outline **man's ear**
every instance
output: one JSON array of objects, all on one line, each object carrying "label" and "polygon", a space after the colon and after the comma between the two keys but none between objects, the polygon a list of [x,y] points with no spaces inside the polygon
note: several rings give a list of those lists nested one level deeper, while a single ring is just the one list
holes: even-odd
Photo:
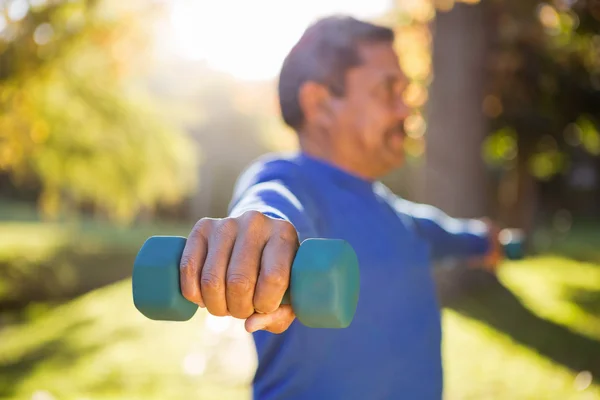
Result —
[{"label": "man's ear", "polygon": [[305,122],[322,126],[329,126],[333,121],[332,96],[328,88],[323,85],[316,82],[308,81],[301,86],[299,92],[299,103],[304,115]]}]

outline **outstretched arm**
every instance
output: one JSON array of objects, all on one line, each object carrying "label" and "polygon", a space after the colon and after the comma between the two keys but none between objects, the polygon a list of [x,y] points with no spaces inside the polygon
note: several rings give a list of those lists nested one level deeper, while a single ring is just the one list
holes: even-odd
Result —
[{"label": "outstretched arm", "polygon": [[404,219],[424,238],[431,244],[432,256],[435,260],[449,257],[462,258],[471,263],[476,263],[491,268],[500,261],[501,249],[498,239],[498,230],[491,221],[484,219],[471,219],[453,218],[434,206],[416,203],[400,198],[384,187],[379,189],[380,193],[399,215]]}]

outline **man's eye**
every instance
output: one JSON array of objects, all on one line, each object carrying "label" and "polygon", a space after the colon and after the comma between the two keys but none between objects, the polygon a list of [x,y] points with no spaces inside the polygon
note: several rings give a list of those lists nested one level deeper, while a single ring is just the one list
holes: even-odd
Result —
[{"label": "man's eye", "polygon": [[379,97],[384,101],[389,102],[393,102],[397,98],[402,96],[403,89],[401,83],[395,80],[391,79],[383,82],[379,85],[376,92],[378,97]]}]

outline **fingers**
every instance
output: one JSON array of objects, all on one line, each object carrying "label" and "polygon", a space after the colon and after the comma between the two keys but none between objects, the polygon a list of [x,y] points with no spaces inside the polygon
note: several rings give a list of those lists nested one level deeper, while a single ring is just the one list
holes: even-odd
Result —
[{"label": "fingers", "polygon": [[270,314],[260,314],[258,313],[254,314],[247,319],[245,323],[245,328],[248,332],[252,333],[258,330],[265,330],[277,334],[279,334],[287,330],[294,320],[295,319],[295,315],[290,305],[283,305]]},{"label": "fingers", "polygon": [[254,296],[254,307],[257,312],[262,313],[270,313],[275,311],[279,307],[284,294],[289,284],[291,267],[299,245],[297,234],[293,226],[285,221],[282,221],[274,227],[269,239],[263,251],[261,266]]},{"label": "fingers", "polygon": [[204,303],[202,298],[200,284],[200,277],[205,260],[208,247],[208,242],[207,235],[210,222],[206,220],[201,220],[195,225],[187,239],[180,263],[180,283],[182,294],[188,301],[195,303],[204,308]]},{"label": "fingers", "polygon": [[216,219],[204,218],[195,225],[186,242],[180,264],[180,283],[183,296],[188,300],[206,308],[210,314],[217,316],[231,315],[236,318],[248,319],[247,323],[251,329],[265,329],[279,334],[287,329],[295,317],[290,306],[279,306],[284,294],[289,285],[291,266],[299,245],[296,231],[292,224],[286,221],[272,219],[258,212],[248,212],[241,216],[234,218]]},{"label": "fingers", "polygon": [[237,223],[234,219],[224,219],[217,222],[208,239],[208,253],[203,267],[201,272],[200,285],[203,300],[208,311],[215,316],[225,316],[229,314],[226,299],[225,288],[226,290],[226,274],[229,261],[235,243],[238,228]]},{"label": "fingers", "polygon": [[243,319],[250,317],[255,311],[253,300],[256,285],[259,273],[260,263],[264,245],[267,241],[267,237],[266,226],[258,221],[254,222],[253,219],[264,218],[262,215],[251,215],[244,221],[248,223],[247,227],[239,234],[235,244],[227,271],[226,286],[226,298],[228,310],[233,317]]}]

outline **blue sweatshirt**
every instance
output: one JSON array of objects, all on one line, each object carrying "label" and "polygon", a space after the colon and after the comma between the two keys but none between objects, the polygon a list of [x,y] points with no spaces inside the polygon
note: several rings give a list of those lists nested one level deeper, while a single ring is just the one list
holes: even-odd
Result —
[{"label": "blue sweatshirt", "polygon": [[352,245],[358,257],[360,269],[360,296],[354,320],[347,329],[309,329],[295,320],[288,330],[278,335],[263,331],[253,333],[259,364],[252,384],[255,399],[346,399],[414,399],[425,400],[442,398],[443,376],[441,357],[441,332],[440,315],[431,268],[433,259],[441,257],[464,257],[484,254],[488,248],[486,227],[481,221],[453,219],[431,206],[410,202],[395,195],[381,183],[362,179],[325,162],[301,153],[285,155],[268,155],[257,160],[238,178],[230,208],[230,216],[237,216],[248,210],[257,210],[271,217],[285,219],[295,225],[300,241],[311,237],[344,239]]}]

